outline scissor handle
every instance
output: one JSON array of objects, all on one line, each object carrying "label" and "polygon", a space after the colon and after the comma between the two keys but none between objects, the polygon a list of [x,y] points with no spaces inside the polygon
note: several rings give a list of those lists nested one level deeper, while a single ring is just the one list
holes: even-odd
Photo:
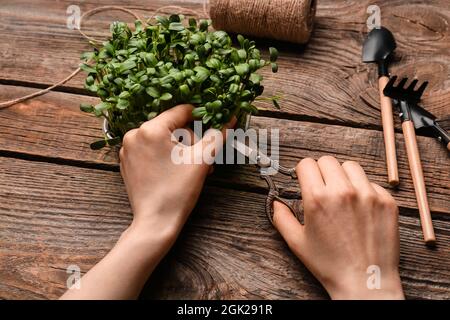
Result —
[{"label": "scissor handle", "polygon": [[271,164],[272,164],[272,168],[284,175],[289,176],[293,179],[297,179],[296,169],[294,168],[288,168],[281,165],[280,165],[278,161],[273,160]]},{"label": "scissor handle", "polygon": [[[274,213],[273,206],[275,200],[280,202],[287,206],[295,217],[300,221],[298,212],[294,209],[292,205],[283,199],[279,195],[279,191],[273,180],[270,175],[262,175],[261,177],[265,180],[269,188],[268,194],[266,198],[265,208],[266,214],[268,218],[273,226],[273,217]],[[283,169],[286,169],[286,172],[290,172],[288,174],[284,173],[284,174],[292,176],[291,172],[295,173],[295,169],[288,169],[283,167]]]}]

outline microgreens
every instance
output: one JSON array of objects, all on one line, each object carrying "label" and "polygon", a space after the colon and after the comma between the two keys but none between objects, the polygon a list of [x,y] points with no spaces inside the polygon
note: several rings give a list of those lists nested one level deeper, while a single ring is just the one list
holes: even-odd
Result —
[{"label": "microgreens", "polygon": [[[81,110],[107,119],[112,139],[106,138],[91,145],[95,149],[119,143],[127,131],[140,126],[144,122],[153,118],[162,112],[178,104],[189,103],[194,104],[193,116],[197,119],[201,119],[206,126],[219,129],[234,116],[240,118],[247,114],[255,114],[258,110],[252,103],[263,93],[264,88],[261,84],[263,77],[256,71],[270,65],[273,72],[277,72],[278,67],[276,63],[278,52],[275,48],[270,48],[270,61],[264,61],[254,43],[240,35],[236,36],[240,47],[234,49],[230,36],[224,31],[209,31],[210,21],[190,19],[185,27],[183,16],[173,15],[169,17],[157,17],[155,24],[144,25],[139,21],[135,22],[134,32],[124,22],[114,22],[111,26],[112,38],[100,48],[82,55],[84,62],[80,67],[88,73],[85,83],[86,88],[102,99],[98,105],[81,104]],[[277,107],[276,99],[271,99]]]}]

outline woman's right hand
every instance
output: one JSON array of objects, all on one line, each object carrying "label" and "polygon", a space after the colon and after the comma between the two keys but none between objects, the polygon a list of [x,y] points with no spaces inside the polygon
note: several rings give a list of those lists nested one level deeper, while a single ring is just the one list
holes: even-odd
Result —
[{"label": "woman's right hand", "polygon": [[383,188],[369,181],[364,171],[357,162],[346,162],[342,165],[333,157],[325,156],[316,161],[312,159],[304,159],[297,165],[296,170],[301,187],[304,211],[304,226],[300,223],[286,206],[279,202],[274,203],[274,224],[291,249],[322,284],[333,299],[404,299],[398,270],[399,252],[398,208],[392,196]]}]

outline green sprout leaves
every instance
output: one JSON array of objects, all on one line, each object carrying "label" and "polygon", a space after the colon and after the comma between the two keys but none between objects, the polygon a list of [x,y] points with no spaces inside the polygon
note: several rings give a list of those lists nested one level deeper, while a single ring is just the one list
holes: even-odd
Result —
[{"label": "green sprout leaves", "polygon": [[233,47],[231,37],[225,31],[208,31],[212,21],[190,19],[186,22],[182,16],[174,15],[168,17],[157,17],[155,24],[145,25],[136,20],[134,32],[124,22],[114,22],[110,28],[112,36],[101,48],[82,54],[81,58],[83,62],[79,67],[87,73],[85,87],[102,99],[98,105],[81,104],[81,110],[107,119],[112,139],[105,139],[94,143],[91,147],[96,149],[119,143],[126,132],[155,117],[162,112],[179,104],[190,103],[196,106],[192,115],[210,127],[220,128],[234,116],[239,118],[245,114],[258,112],[252,102],[263,93],[264,88],[261,84],[263,78],[257,71],[264,67],[271,66],[273,73],[278,71],[277,59],[278,51],[274,48],[269,48],[270,61],[263,60],[254,42],[240,35],[237,36],[238,48]]},{"label": "green sprout leaves", "polygon": [[278,50],[276,48],[272,47],[269,48],[270,57],[270,61],[272,62],[276,62],[276,61],[278,57]]},{"label": "green sprout leaves", "polygon": [[107,146],[107,145],[112,146],[119,144],[121,142],[121,138],[119,137],[115,137],[117,138],[110,139],[106,139],[97,141],[91,144],[90,146],[92,150],[98,150],[103,148]]},{"label": "green sprout leaves", "polygon": [[276,62],[276,61],[278,58],[278,51],[276,48],[272,47],[269,48],[269,49],[272,72],[275,73],[279,72],[278,71],[278,65]]}]

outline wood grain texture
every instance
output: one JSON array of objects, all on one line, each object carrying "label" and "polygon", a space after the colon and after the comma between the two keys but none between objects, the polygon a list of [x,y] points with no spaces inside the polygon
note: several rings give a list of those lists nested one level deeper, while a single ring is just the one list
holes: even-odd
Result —
[{"label": "wood grain texture", "polygon": [[[88,144],[101,136],[100,120],[79,112],[78,103],[97,100],[86,95],[80,75],[58,90],[65,92],[53,93],[0,111],[0,280],[0,299],[37,299],[56,298],[64,292],[68,266],[75,263],[85,273],[108,252],[131,220],[130,208],[118,170],[116,149],[91,151]],[[263,117],[253,117],[251,126],[256,129],[279,128],[281,162],[290,167],[303,158],[332,154],[341,161],[352,160],[360,162],[373,182],[387,186],[377,84],[376,67],[361,63],[361,46],[366,32],[367,6],[374,3],[381,7],[382,23],[394,32],[398,45],[397,58],[392,67],[392,73],[431,81],[424,98],[424,106],[439,117],[444,128],[450,129],[450,8],[447,0],[361,0],[320,0],[318,4],[316,26],[311,43],[304,47],[264,40],[258,41],[266,55],[269,45],[276,45],[281,51],[279,74],[265,72],[266,96],[283,92],[282,109],[278,111],[266,103],[259,103]],[[266,187],[254,166],[218,166],[208,182],[200,202],[176,245],[152,277],[141,298],[240,299],[319,299],[328,297],[320,285],[296,259],[264,216],[264,200]],[[63,78],[78,66],[80,53],[89,49],[89,45],[77,32],[66,28],[66,8],[74,3],[70,0],[1,0],[0,5],[0,102],[37,90],[23,86],[42,88]],[[417,207],[402,136],[398,133],[396,137],[401,185],[392,191],[400,206],[401,274],[407,298],[450,299],[450,172],[448,166],[449,154],[434,138],[418,137],[438,245],[435,250],[428,250],[422,243]],[[161,7],[175,5],[194,10],[204,17],[203,0],[84,0],[79,3],[83,12],[102,5],[123,5],[135,10],[145,18],[160,10],[165,15],[175,9]],[[89,35],[99,38],[108,36],[108,24],[114,20],[133,21],[127,14],[115,11],[91,17],[82,27]],[[286,184],[281,193],[290,199],[298,197],[297,182],[275,179]],[[401,132],[400,122],[396,119],[396,131]]]},{"label": "wood grain texture", "polygon": [[[447,0],[421,1],[391,1],[353,0],[345,1],[323,0],[318,2],[316,26],[311,42],[307,47],[259,40],[260,45],[267,48],[270,43],[280,47],[280,72],[274,75],[268,70],[264,71],[267,95],[283,93],[282,108],[279,112],[267,103],[259,103],[259,107],[267,113],[278,117],[327,122],[380,129],[381,125],[377,87],[377,75],[375,66],[363,64],[361,60],[361,46],[366,33],[367,5],[378,4],[381,8],[383,24],[392,30],[398,42],[398,61],[392,66],[392,72],[401,76],[417,77],[430,81],[430,86],[424,97],[424,105],[441,119],[444,127],[450,128],[449,108],[447,102],[450,98],[450,46],[450,11]],[[37,2],[5,0],[0,5],[0,33],[3,43],[0,53],[0,82],[13,83],[21,82],[37,86],[49,85],[69,74],[78,65],[80,53],[90,48],[76,30],[69,30],[66,26],[66,8],[73,3],[69,0],[58,1],[42,0]],[[128,1],[84,1],[80,5],[83,12],[98,6],[108,4],[118,4],[130,7],[145,16],[152,16],[159,8],[172,4],[195,10],[199,16],[204,16],[203,0],[169,1]],[[87,34],[98,38],[108,36],[108,22],[118,19],[132,21],[126,14],[115,11],[94,16],[84,25]],[[83,92],[83,75],[65,85],[64,90]],[[161,13],[168,13],[170,9],[162,9]],[[395,127],[400,131],[398,120]]]},{"label": "wood grain texture", "polygon": [[[118,169],[117,149],[106,149],[99,151],[92,151],[88,144],[102,137],[101,120],[81,112],[78,105],[82,101],[90,102],[93,98],[63,93],[52,93],[43,97],[0,111],[0,153],[15,154],[50,158],[54,161],[65,161],[84,166],[106,166],[111,169]],[[252,117],[251,126],[256,129],[278,128],[280,132],[280,159],[286,166],[293,166],[304,157],[312,157],[316,159],[323,155],[332,154],[342,161],[354,160],[360,162],[372,180],[387,188],[383,140],[381,131],[315,123],[258,117]],[[450,213],[450,170],[448,164],[449,156],[445,148],[436,139],[425,137],[418,137],[427,188],[432,212]],[[222,166],[218,168],[209,181],[214,184],[226,185],[252,190],[256,188],[265,193],[265,182],[259,178],[257,170],[253,166],[235,167]],[[400,133],[396,137],[400,178],[400,186],[392,191],[401,206],[408,208],[417,208],[403,137]],[[9,96],[27,93],[33,90],[11,86],[0,86],[0,95]],[[277,182],[285,182],[287,187],[281,191],[286,195],[297,192],[297,184],[292,181],[280,181],[277,177]]]},{"label": "wood grain texture", "polygon": [[[67,277],[66,268],[75,263],[85,272],[104,256],[131,221],[131,213],[119,173],[0,157],[0,178],[2,182],[0,212],[0,299],[29,298],[37,299],[56,298],[64,292]],[[297,299],[326,298],[326,293],[290,252],[278,234],[271,226],[264,213],[264,195],[208,187],[173,250],[154,274],[142,294],[142,298],[233,299]],[[400,216],[401,249],[401,273],[407,298],[450,299],[450,220],[437,221],[435,225],[438,238],[442,240],[435,250],[426,249],[421,240],[418,219],[407,216]]]}]

